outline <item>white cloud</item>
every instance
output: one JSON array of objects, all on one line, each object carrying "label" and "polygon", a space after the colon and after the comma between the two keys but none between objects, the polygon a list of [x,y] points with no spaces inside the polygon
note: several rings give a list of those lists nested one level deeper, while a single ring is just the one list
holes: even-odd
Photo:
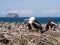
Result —
[{"label": "white cloud", "polygon": [[44,14],[51,14],[60,13],[60,9],[51,9],[43,11]]},{"label": "white cloud", "polygon": [[30,10],[21,10],[21,14],[33,14],[34,12]]},{"label": "white cloud", "polygon": [[2,11],[4,10],[0,11],[0,14],[5,14],[6,12],[7,11]]},{"label": "white cloud", "polygon": [[0,12],[1,16],[5,16],[9,13],[15,13],[20,15],[18,16],[31,16],[35,14],[35,11],[31,10],[8,10],[10,11],[5,10],[1,10]]},{"label": "white cloud", "polygon": [[27,14],[33,14],[35,12],[31,10],[12,10],[7,12],[8,13],[14,13],[26,15]]},{"label": "white cloud", "polygon": [[10,10],[12,11],[7,11],[7,13],[18,13],[19,15],[19,11],[15,10]]}]

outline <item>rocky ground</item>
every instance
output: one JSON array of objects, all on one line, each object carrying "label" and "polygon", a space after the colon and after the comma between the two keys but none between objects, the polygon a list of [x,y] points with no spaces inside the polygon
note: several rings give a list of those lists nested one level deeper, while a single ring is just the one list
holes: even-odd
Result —
[{"label": "rocky ground", "polygon": [[[33,30],[29,31],[27,27],[25,27],[24,23],[17,23],[13,22],[15,23],[11,23],[5,22],[7,23],[1,22],[0,23],[0,45],[60,45],[60,23],[59,26],[54,30],[50,29],[47,31],[41,34],[40,31],[37,31]],[[46,24],[43,24],[43,26],[44,28]],[[44,29],[43,28],[43,30],[44,30]]]}]

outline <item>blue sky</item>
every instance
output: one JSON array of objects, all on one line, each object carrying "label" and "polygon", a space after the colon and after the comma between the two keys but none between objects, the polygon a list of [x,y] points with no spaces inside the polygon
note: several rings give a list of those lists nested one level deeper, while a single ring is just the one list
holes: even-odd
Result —
[{"label": "blue sky", "polygon": [[3,17],[7,15],[9,13],[18,13],[20,17],[28,17],[32,16],[39,17],[60,17],[60,0],[0,0],[0,17],[2,17],[3,15]]}]

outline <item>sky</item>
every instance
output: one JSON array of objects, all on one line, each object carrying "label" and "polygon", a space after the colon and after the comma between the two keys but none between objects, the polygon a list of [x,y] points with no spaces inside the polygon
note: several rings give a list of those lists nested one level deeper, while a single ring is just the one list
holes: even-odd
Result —
[{"label": "sky", "polygon": [[4,17],[9,13],[15,13],[19,14],[20,17],[29,17],[33,16],[36,17],[60,17],[60,0],[0,0],[0,17]]}]

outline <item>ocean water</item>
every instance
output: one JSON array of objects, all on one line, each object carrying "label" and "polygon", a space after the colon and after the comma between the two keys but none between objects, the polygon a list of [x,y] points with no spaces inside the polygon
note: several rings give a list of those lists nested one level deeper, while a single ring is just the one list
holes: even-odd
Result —
[{"label": "ocean water", "polygon": [[[45,24],[49,21],[47,20],[51,20],[55,22],[56,23],[60,23],[60,17],[36,17],[36,19],[39,23],[44,24]],[[4,17],[0,17],[0,23],[1,21],[6,22],[18,22],[16,23],[21,22],[19,23],[24,22],[25,22],[24,19],[28,19],[30,17],[24,17],[14,18]]]}]

